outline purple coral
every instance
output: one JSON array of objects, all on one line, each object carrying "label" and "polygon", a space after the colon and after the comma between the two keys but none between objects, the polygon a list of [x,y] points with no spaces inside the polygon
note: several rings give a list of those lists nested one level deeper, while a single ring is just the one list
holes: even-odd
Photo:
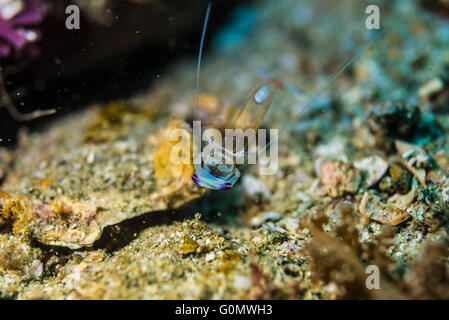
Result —
[{"label": "purple coral", "polygon": [[39,30],[32,28],[41,22],[47,13],[49,7],[47,4],[39,2],[35,0],[0,0],[0,57],[6,57],[10,55],[13,49],[18,54],[20,54],[28,44],[38,40],[40,36]]}]

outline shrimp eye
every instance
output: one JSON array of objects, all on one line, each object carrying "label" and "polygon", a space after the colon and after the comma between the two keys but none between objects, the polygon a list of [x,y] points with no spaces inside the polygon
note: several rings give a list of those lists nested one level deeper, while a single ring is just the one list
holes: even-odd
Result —
[{"label": "shrimp eye", "polygon": [[253,97],[254,101],[258,104],[261,104],[265,102],[269,96],[270,92],[270,88],[266,85],[264,85],[255,93]]}]

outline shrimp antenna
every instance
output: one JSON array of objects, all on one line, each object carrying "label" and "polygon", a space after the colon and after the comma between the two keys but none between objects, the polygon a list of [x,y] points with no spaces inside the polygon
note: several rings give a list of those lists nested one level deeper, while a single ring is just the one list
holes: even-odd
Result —
[{"label": "shrimp antenna", "polygon": [[208,5],[204,22],[201,39],[199,52],[197,68],[196,87],[196,105],[197,115],[199,119],[199,110],[198,112],[199,104],[199,91],[200,77],[200,73],[202,54],[203,48],[206,31],[212,4],[213,3],[209,2]]},{"label": "shrimp antenna", "polygon": [[325,86],[312,97],[296,114],[292,120],[293,121],[300,117],[316,100],[319,96],[331,86],[337,78],[365,52],[368,47],[378,39],[387,29],[383,29],[383,30],[379,32],[374,36],[371,39],[364,47],[345,64],[328,82]]},{"label": "shrimp antenna", "polygon": [[[287,128],[289,126],[301,116],[319,97],[324,92],[328,89],[341,74],[361,56],[369,47],[373,43],[388,29],[385,28],[379,32],[374,36],[370,40],[364,47],[345,64],[327,83],[327,84],[314,95],[296,114],[292,120],[287,124]],[[273,141],[272,139],[259,153],[259,155],[267,149]]]}]

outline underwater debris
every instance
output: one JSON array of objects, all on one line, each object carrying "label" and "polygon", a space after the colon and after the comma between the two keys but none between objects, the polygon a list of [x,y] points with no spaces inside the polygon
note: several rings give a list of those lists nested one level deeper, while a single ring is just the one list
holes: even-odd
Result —
[{"label": "underwater debris", "polygon": [[357,191],[361,181],[361,178],[358,169],[351,164],[338,160],[328,160],[323,162],[319,169],[322,184],[324,185],[325,190],[330,196],[335,198],[341,196],[345,192],[350,193],[354,193]]},{"label": "underwater debris", "polygon": [[[447,70],[445,70],[442,75],[431,79],[426,82],[419,90],[419,95],[421,99],[420,105],[429,107],[431,111],[437,113],[439,112],[444,113],[448,106],[447,102],[449,97],[449,81]],[[431,113],[427,114],[430,118],[435,116]]]},{"label": "underwater debris", "polygon": [[75,249],[85,246],[89,246],[101,236],[101,228],[96,220],[97,206],[91,202],[80,203],[76,203],[66,198],[62,197],[49,204],[36,200],[32,200],[26,197],[12,198],[4,193],[0,199],[1,210],[0,214],[3,219],[12,223],[12,227],[13,233],[17,236],[25,239],[30,238],[47,245],[64,246]]},{"label": "underwater debris", "polygon": [[389,171],[389,175],[391,179],[391,188],[400,193],[403,194],[407,193],[410,189],[411,181],[412,183],[412,175],[401,165],[403,164],[393,163],[390,167]]},{"label": "underwater debris", "polygon": [[26,267],[26,273],[30,275],[31,277],[35,279],[39,279],[42,275],[44,271],[44,266],[42,262],[38,260],[33,260],[30,265]]},{"label": "underwater debris", "polygon": [[219,258],[219,266],[218,268],[219,272],[225,273],[225,274],[230,272],[236,265],[240,260],[241,259],[241,255],[233,250],[232,249],[228,249],[223,252],[223,253]]},{"label": "underwater debris", "polygon": [[332,159],[339,160],[346,162],[348,162],[348,158],[346,150],[346,139],[340,136],[336,137],[332,137],[328,143],[323,144],[316,147],[315,152],[317,159],[315,166],[316,173],[320,176],[319,166],[326,160]]},{"label": "underwater debris", "polygon": [[417,168],[424,168],[428,166],[429,162],[429,157],[425,151],[422,148],[400,140],[395,140],[395,146],[397,151],[403,159],[407,159],[407,164],[411,167],[415,166]]},{"label": "underwater debris", "polygon": [[377,155],[373,155],[353,162],[354,167],[360,171],[366,173],[366,178],[364,182],[365,187],[369,188],[378,183],[386,173],[389,167],[388,162],[381,157]]},{"label": "underwater debris", "polygon": [[[356,219],[353,206],[347,203],[343,203],[336,209],[340,214],[340,218],[335,227],[328,232],[323,231],[323,226],[329,222],[329,217],[325,215],[324,210],[318,210],[311,214],[305,215],[301,220],[301,227],[310,230],[312,239],[304,243],[302,251],[310,258],[310,269],[312,273],[311,279],[316,287],[322,287],[333,286],[330,299],[396,299],[405,297],[383,275],[394,262],[387,255],[388,242],[393,238],[391,232],[384,232],[377,238],[377,246],[360,243],[359,231],[355,227]],[[368,290],[366,286],[366,267],[361,261],[370,261],[367,263],[377,265],[381,271],[380,290]]]},{"label": "underwater debris", "polygon": [[359,206],[359,211],[366,217],[380,223],[385,224],[391,225],[395,226],[407,220],[411,217],[406,211],[392,205],[384,203],[375,196],[369,194],[369,192],[365,192]]},{"label": "underwater debris", "polygon": [[180,253],[185,255],[190,254],[195,252],[199,246],[197,242],[190,237],[189,235],[185,235],[182,241],[181,247],[180,247],[179,251]]},{"label": "underwater debris", "polygon": [[415,199],[417,195],[417,186],[414,184],[411,189],[407,194],[401,194],[397,193],[390,197],[387,202],[402,210],[406,210],[409,209],[411,204]]},{"label": "underwater debris", "polygon": [[435,155],[434,153],[433,158],[435,166],[431,166],[431,168],[428,172],[426,177],[430,183],[435,184],[439,184],[444,183],[447,179],[446,177],[449,173],[449,155],[446,153],[440,150]]},{"label": "underwater debris", "polygon": [[397,151],[401,157],[401,163],[417,178],[421,185],[426,185],[426,172],[425,168],[428,168],[430,158],[427,154],[422,148],[400,140],[395,140],[395,146]]},{"label": "underwater debris", "polygon": [[378,188],[379,190],[388,194],[391,194],[395,192],[391,176],[387,175],[388,176],[384,176],[379,183]]}]

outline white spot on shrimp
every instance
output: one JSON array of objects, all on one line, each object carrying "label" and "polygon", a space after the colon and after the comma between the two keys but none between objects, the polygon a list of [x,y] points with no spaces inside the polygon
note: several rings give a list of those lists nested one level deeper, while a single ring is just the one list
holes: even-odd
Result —
[{"label": "white spot on shrimp", "polygon": [[261,104],[265,102],[269,96],[270,90],[268,86],[267,85],[263,85],[254,95],[254,97],[253,97],[256,103]]}]

